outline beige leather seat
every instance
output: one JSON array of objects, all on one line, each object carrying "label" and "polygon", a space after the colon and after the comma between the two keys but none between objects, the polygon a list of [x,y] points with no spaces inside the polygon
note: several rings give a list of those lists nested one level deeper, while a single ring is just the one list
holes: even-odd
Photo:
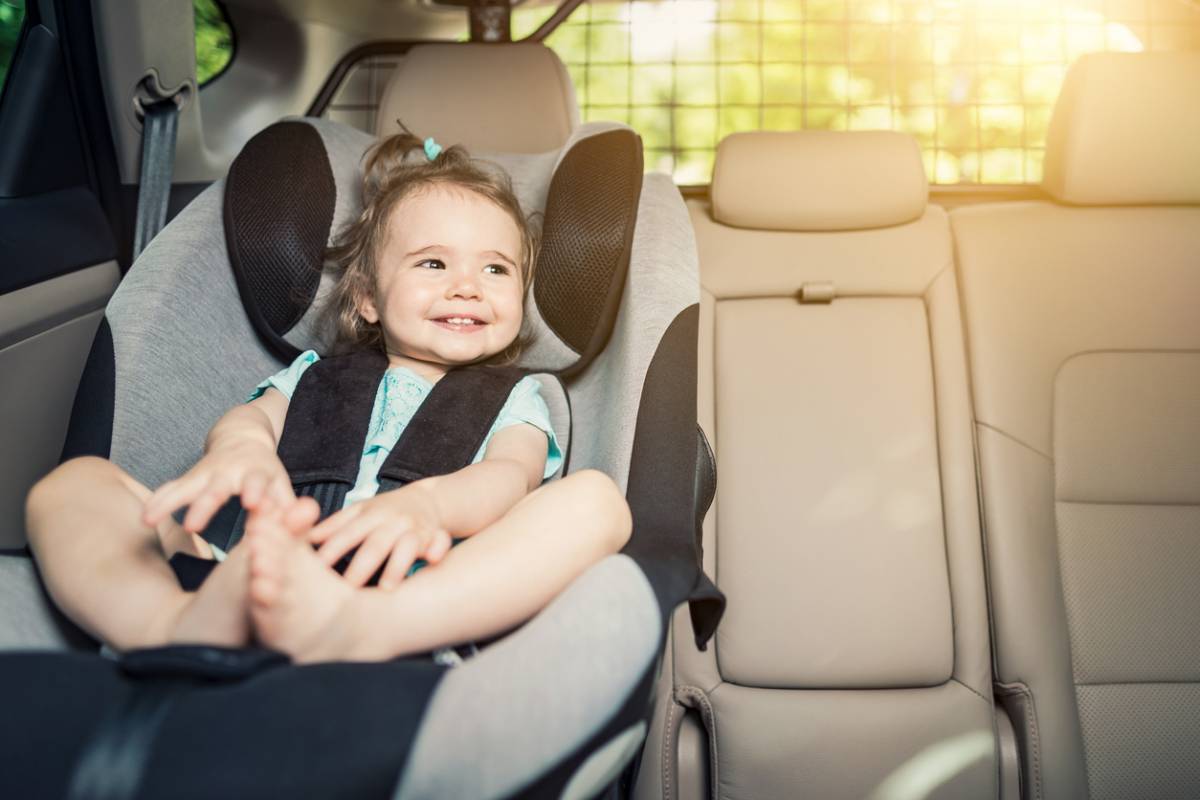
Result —
[{"label": "beige leather seat", "polygon": [[464,144],[468,150],[513,153],[538,153],[561,148],[581,122],[573,85],[565,66],[553,51],[538,43],[502,44],[444,44],[414,45],[393,71],[380,102],[376,134],[381,137],[398,131],[397,119],[420,136],[432,136],[442,144]]},{"label": "beige leather seat", "polygon": [[927,186],[916,142],[900,133],[742,133],[722,141],[716,161],[711,204],[691,203],[702,273],[699,414],[718,463],[717,496],[704,524],[705,567],[728,597],[727,613],[706,653],[696,651],[684,611],[676,620],[662,675],[661,704],[650,733],[637,788],[639,797],[810,798],[993,798],[999,793],[988,632],[966,366],[949,227],[944,210],[927,204]]},{"label": "beige leather seat", "polygon": [[1026,797],[1130,800],[1200,797],[1200,102],[1200,53],[1086,56],[1070,69],[1051,123],[1044,187],[1056,200],[956,209],[951,219],[961,268],[980,460],[998,681],[1022,740]]}]

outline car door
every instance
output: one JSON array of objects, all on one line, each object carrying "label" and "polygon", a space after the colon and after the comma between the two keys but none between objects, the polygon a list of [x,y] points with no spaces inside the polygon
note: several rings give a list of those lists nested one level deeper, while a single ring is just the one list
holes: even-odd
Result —
[{"label": "car door", "polygon": [[88,3],[71,4],[69,18],[52,4],[29,1],[22,10],[19,3],[6,3],[9,42],[13,42],[0,102],[0,309],[0,479],[0,550],[17,550],[25,545],[23,506],[27,489],[58,462],[79,379],[109,298],[120,279],[115,231],[119,223],[105,188],[113,186],[112,148],[94,73],[95,54]]}]

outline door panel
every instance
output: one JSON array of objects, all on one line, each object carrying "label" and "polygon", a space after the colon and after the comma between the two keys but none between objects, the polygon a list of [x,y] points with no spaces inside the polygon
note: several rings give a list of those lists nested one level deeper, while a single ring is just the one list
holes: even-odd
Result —
[{"label": "door panel", "polygon": [[0,374],[11,376],[0,393],[0,455],[0,549],[14,549],[25,545],[24,499],[29,487],[57,464],[63,444],[77,384],[105,306],[120,277],[115,260],[0,296]]},{"label": "door panel", "polygon": [[83,132],[78,83],[70,78],[66,48],[58,31],[60,18],[51,3],[28,3],[27,16],[0,102],[0,252],[0,379],[0,551],[25,546],[24,500],[30,486],[58,463],[81,372],[106,305],[121,277],[110,219],[99,200],[95,154],[90,153]]}]

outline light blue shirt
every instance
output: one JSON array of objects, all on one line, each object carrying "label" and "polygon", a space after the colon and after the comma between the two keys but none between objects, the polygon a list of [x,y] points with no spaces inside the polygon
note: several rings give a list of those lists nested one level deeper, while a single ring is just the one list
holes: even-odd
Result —
[{"label": "light blue shirt", "polygon": [[[379,486],[378,473],[403,431],[433,387],[429,381],[404,367],[393,367],[386,370],[377,391],[355,485],[348,494],[343,507],[376,495]],[[548,478],[558,470],[563,458],[550,422],[548,409],[540,394],[540,383],[534,378],[526,375],[514,387],[471,463],[481,461],[494,434],[504,428],[523,423],[533,425],[547,435],[547,456],[543,479]],[[274,387],[290,400],[303,372],[320,358],[316,352],[307,349],[287,367],[259,384],[248,400],[256,399],[269,387]]]}]

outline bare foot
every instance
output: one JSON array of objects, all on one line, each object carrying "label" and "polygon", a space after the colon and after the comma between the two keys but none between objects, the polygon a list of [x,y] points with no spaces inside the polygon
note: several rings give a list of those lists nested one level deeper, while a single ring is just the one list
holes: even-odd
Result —
[{"label": "bare foot", "polygon": [[279,513],[254,513],[247,524],[247,542],[250,562],[249,609],[255,635],[262,644],[286,653],[299,663],[335,660],[376,660],[362,650],[366,637],[357,634],[363,616],[357,613],[362,593],[371,590],[359,590],[347,583],[318,557],[306,539],[315,517],[305,526],[288,525]]},{"label": "bare foot", "polygon": [[[182,594],[178,606],[165,610],[162,616],[165,642],[180,644],[204,644],[239,648],[251,643],[252,629],[248,606],[250,575],[250,556],[249,547],[233,547],[226,559],[216,566],[196,592]],[[318,513],[311,500],[291,505],[286,513],[264,506],[265,510],[275,514],[286,530],[295,533],[309,530]]]}]

